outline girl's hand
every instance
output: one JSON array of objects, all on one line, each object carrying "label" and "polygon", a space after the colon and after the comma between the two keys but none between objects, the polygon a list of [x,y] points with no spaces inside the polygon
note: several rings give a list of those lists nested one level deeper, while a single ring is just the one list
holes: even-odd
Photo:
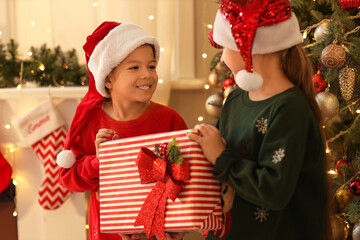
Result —
[{"label": "girl's hand", "polygon": [[99,157],[99,145],[103,142],[110,140],[113,140],[118,138],[118,137],[115,131],[111,129],[99,129],[98,133],[96,135],[95,143],[96,151],[96,155],[98,159]]},{"label": "girl's hand", "polygon": [[211,125],[207,124],[206,124],[195,125],[195,129],[199,130],[200,134],[201,135],[198,135],[194,133],[188,133],[188,137],[193,140],[200,144],[201,147],[207,160],[214,164],[215,165],[216,160],[219,155],[224,151],[226,147],[226,143],[224,139],[221,137],[220,133],[217,128]]},{"label": "girl's hand", "polygon": [[[148,238],[147,238],[145,233],[139,233],[137,234],[119,234],[122,238],[124,240],[131,240],[135,239],[140,240],[148,240]],[[152,236],[150,239],[154,239]]]},{"label": "girl's hand", "polygon": [[182,240],[185,233],[186,232],[182,232],[178,233],[174,232],[175,233],[165,233],[165,240]]}]

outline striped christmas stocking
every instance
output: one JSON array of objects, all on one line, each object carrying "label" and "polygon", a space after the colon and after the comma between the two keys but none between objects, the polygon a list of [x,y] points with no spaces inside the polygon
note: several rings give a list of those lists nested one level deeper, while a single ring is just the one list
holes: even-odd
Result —
[{"label": "striped christmas stocking", "polygon": [[45,210],[54,210],[60,207],[72,193],[58,183],[58,176],[59,168],[56,162],[56,156],[63,148],[66,136],[66,131],[64,127],[64,122],[50,99],[48,99],[14,121],[14,123],[20,135],[34,151],[42,164],[44,168],[44,179],[38,192],[38,202]]},{"label": "striped christmas stocking", "polygon": [[66,136],[66,131],[64,127],[60,127],[51,133],[34,144],[32,146],[37,156],[40,160],[44,168],[45,174],[44,179],[38,192],[38,201],[41,206],[45,209],[50,210],[54,210],[61,206],[66,199],[70,196],[70,192],[58,183],[58,175],[60,168],[56,162],[56,156],[63,148]]}]

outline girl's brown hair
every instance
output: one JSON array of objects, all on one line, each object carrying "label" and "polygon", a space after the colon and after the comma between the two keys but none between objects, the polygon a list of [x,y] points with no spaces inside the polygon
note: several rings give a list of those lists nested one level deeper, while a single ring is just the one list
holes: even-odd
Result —
[{"label": "girl's brown hair", "polygon": [[[323,123],[323,118],[319,107],[316,101],[315,97],[317,93],[313,85],[312,78],[314,74],[312,66],[310,61],[305,51],[301,45],[296,45],[287,50],[283,52],[282,63],[282,68],[284,72],[293,84],[301,89],[307,99],[312,110],[314,114],[317,119],[324,141],[325,141],[325,135],[322,127]],[[331,193],[331,180],[328,176],[327,181],[328,196],[327,207],[326,220],[323,240],[332,240],[333,236],[331,226],[330,218],[333,212],[333,208],[332,204],[333,200]],[[326,161],[326,165],[328,165],[328,161]]]},{"label": "girl's brown hair", "polygon": [[285,51],[282,60],[282,68],[287,77],[293,82],[293,84],[300,88],[303,92],[307,99],[313,112],[317,119],[320,127],[322,125],[322,118],[321,114],[320,109],[315,99],[316,91],[311,80],[314,74],[312,66],[310,61],[304,50],[301,45],[296,45]]}]

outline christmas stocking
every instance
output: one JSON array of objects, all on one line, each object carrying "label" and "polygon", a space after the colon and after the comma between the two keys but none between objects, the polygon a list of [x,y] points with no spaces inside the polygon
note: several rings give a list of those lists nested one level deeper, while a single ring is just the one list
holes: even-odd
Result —
[{"label": "christmas stocking", "polygon": [[6,160],[0,151],[0,193],[2,193],[9,185],[11,183],[12,169],[10,165]]},{"label": "christmas stocking", "polygon": [[38,203],[45,209],[50,210],[54,210],[61,206],[71,193],[58,183],[58,179],[59,167],[56,162],[56,156],[63,148],[66,136],[66,131],[64,127],[64,121],[61,117],[50,99],[48,99],[31,110],[24,115],[14,121],[14,123],[21,137],[26,141],[28,145],[32,147],[44,167],[44,179],[38,192]]}]

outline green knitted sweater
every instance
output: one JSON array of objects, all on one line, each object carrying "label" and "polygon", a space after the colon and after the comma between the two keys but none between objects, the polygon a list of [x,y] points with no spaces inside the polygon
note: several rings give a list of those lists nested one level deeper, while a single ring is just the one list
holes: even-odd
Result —
[{"label": "green knitted sweater", "polygon": [[[293,87],[268,99],[261,101],[251,101],[245,91],[237,89],[230,94],[223,108],[218,125],[221,134],[227,143],[227,147],[217,159],[214,169],[214,174],[219,180],[227,182],[234,188],[236,193],[231,211],[231,227],[230,232],[225,239],[238,240],[260,240],[264,239],[277,240],[310,239],[319,240],[323,237],[327,195],[324,146],[317,121],[305,97],[299,88]],[[210,233],[207,239],[217,239]]]}]

